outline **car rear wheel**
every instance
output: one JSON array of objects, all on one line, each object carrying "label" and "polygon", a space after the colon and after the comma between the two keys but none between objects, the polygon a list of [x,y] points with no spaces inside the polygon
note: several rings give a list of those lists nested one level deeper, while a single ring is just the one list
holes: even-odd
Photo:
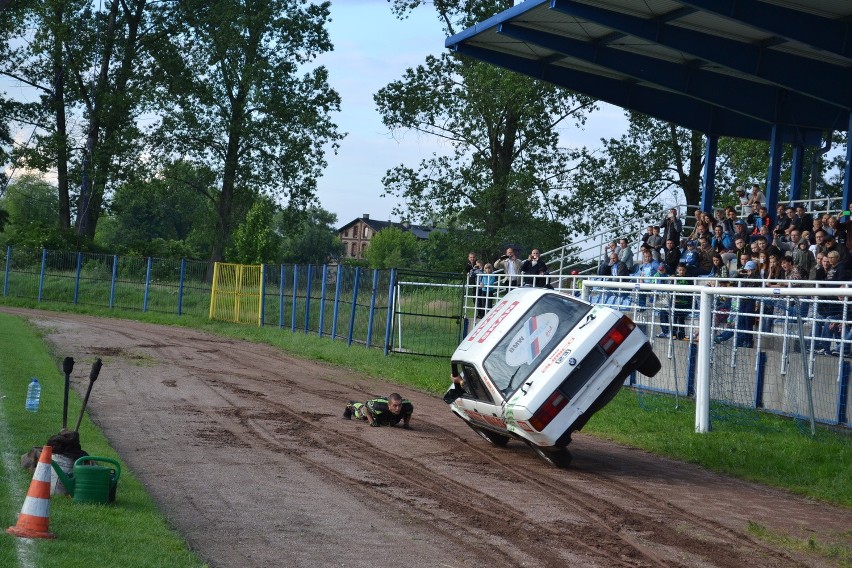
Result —
[{"label": "car rear wheel", "polygon": [[502,447],[506,446],[509,440],[509,437],[487,430],[480,428],[469,423],[467,423],[478,435],[490,443],[496,446]]},{"label": "car rear wheel", "polygon": [[638,372],[648,377],[654,377],[661,369],[661,363],[655,353],[651,352],[642,362],[637,368]]},{"label": "car rear wheel", "polygon": [[530,443],[529,445],[538,456],[553,466],[560,469],[567,468],[570,464],[572,460],[572,454],[564,447],[553,447],[543,448]]}]

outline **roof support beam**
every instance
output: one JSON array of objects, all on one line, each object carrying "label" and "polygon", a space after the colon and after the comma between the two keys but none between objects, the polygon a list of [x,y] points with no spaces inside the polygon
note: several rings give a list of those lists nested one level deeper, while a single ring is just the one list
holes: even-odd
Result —
[{"label": "roof support beam", "polygon": [[830,52],[852,60],[852,26],[849,22],[827,18],[805,12],[754,0],[680,0],[685,4],[709,13],[717,14],[782,37],[786,39],[803,43],[812,47]]},{"label": "roof support beam", "polygon": [[744,74],[748,74],[808,96],[848,109],[852,108],[852,79],[847,69],[811,59],[774,51],[762,45],[746,43],[714,36],[667,24],[668,18],[652,19],[641,18],[596,7],[570,0],[553,0],[552,6],[555,10],[617,30],[623,33],[653,42]]},{"label": "roof support beam", "polygon": [[[712,136],[725,136],[768,140],[772,130],[771,125],[679,94],[608,78],[555,65],[498,52],[464,43],[454,46],[458,52],[538,79],[547,81],[627,109],[636,111]],[[820,131],[781,128],[789,141],[803,140],[807,144],[819,144]]]},{"label": "roof support beam", "polygon": [[690,64],[679,64],[618,49],[554,34],[510,23],[498,25],[498,33],[610,69],[618,73],[674,91],[716,106],[720,106],[770,124],[776,123],[807,128],[817,128],[821,125],[832,123],[839,129],[844,129],[846,112],[839,108],[783,89],[705,70]]}]

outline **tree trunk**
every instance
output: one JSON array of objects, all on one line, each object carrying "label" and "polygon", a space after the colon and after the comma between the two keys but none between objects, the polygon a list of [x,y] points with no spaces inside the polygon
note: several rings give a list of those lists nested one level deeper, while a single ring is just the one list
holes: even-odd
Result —
[{"label": "tree trunk", "polygon": [[68,166],[67,132],[64,95],[65,73],[62,54],[63,46],[63,37],[59,34],[63,27],[63,3],[55,1],[53,5],[54,25],[54,43],[52,56],[54,67],[54,92],[53,96],[55,112],[56,134],[57,177],[59,204],[58,221],[60,229],[68,229],[71,225]]}]

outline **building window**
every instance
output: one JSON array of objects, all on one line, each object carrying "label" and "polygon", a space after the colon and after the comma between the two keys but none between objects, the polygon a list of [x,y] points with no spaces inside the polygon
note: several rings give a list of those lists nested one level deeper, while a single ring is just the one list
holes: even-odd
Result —
[{"label": "building window", "polygon": [[363,233],[363,237],[365,238],[369,238],[369,228],[365,226],[364,225]]},{"label": "building window", "polygon": [[357,256],[357,244],[352,242],[350,252],[350,257],[354,257],[353,258]]}]

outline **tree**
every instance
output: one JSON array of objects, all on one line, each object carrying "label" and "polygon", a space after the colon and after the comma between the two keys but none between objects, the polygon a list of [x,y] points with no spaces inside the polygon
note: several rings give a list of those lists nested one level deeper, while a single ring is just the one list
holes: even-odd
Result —
[{"label": "tree", "polygon": [[331,259],[339,257],[343,251],[343,247],[335,227],[337,220],[337,215],[317,206],[313,206],[305,210],[288,209],[280,214],[277,223],[278,229],[283,238],[281,250],[281,258],[283,262],[301,264],[325,264]]},{"label": "tree", "polygon": [[390,226],[376,233],[371,240],[365,256],[371,268],[378,269],[409,267],[416,261],[418,252],[417,240],[412,233]]},{"label": "tree", "polygon": [[233,249],[230,255],[232,261],[244,264],[253,264],[274,263],[277,259],[280,248],[281,237],[273,230],[274,205],[269,198],[261,197],[254,202],[244,221],[234,231]]},{"label": "tree", "polygon": [[[149,92],[143,45],[150,40],[143,32],[148,22],[147,0],[111,0],[98,8],[85,0],[50,0],[46,2],[23,0],[1,13],[0,73],[37,90],[42,98],[39,102],[13,105],[15,122],[33,129],[32,143],[18,149],[15,157],[21,163],[42,172],[56,170],[59,188],[58,224],[62,229],[70,226],[71,207],[69,162],[73,162],[69,148],[83,149],[74,174],[81,187],[76,203],[78,232],[91,239],[104,205],[104,196],[128,170],[127,164],[139,148],[133,143],[139,140],[135,121]],[[69,132],[66,126],[68,116],[76,116],[83,128]]]},{"label": "tree", "polygon": [[165,5],[162,17],[169,34],[162,40],[157,54],[158,70],[163,80],[159,94],[171,102],[152,138],[156,154],[183,158],[216,172],[218,189],[213,197],[216,220],[211,260],[221,260],[239,222],[238,204],[256,194],[266,194],[290,207],[303,208],[315,198],[316,179],[325,165],[324,154],[326,148],[336,149],[341,136],[328,116],[339,109],[339,95],[327,84],[327,70],[320,66],[298,77],[299,67],[311,62],[317,55],[332,48],[325,26],[329,16],[329,2],[307,5],[299,0],[192,0]]},{"label": "tree", "polygon": [[197,168],[185,162],[177,162],[169,165],[155,175],[131,180],[116,189],[109,212],[99,225],[96,241],[104,248],[130,254],[139,254],[145,256],[171,256],[178,251],[181,257],[200,259],[209,256],[209,244],[212,238],[213,213],[207,196],[215,191],[215,174],[204,168]]},{"label": "tree", "polygon": [[[428,57],[424,64],[406,71],[403,78],[384,87],[374,97],[384,124],[394,132],[411,130],[444,140],[450,149],[446,155],[434,155],[413,166],[403,164],[387,172],[384,180],[385,192],[401,198],[411,218],[424,221],[435,215],[455,220],[455,224],[463,228],[476,229],[476,241],[468,244],[479,250],[497,250],[503,243],[523,241],[527,247],[549,248],[563,241],[568,231],[558,221],[560,212],[553,208],[554,187],[567,176],[576,162],[577,152],[560,146],[560,128],[580,128],[594,105],[594,100],[545,82],[534,80],[507,70],[449,53]],[[470,3],[459,0],[433,3],[447,34],[512,6],[511,0]],[[394,0],[393,9],[401,17],[425,2],[418,0]]]},{"label": "tree", "polygon": [[0,202],[0,209],[7,211],[7,225],[3,234],[5,243],[35,248],[56,248],[63,241],[55,220],[55,215],[58,204],[58,193],[57,188],[39,176],[31,175],[24,175],[10,183]]}]

